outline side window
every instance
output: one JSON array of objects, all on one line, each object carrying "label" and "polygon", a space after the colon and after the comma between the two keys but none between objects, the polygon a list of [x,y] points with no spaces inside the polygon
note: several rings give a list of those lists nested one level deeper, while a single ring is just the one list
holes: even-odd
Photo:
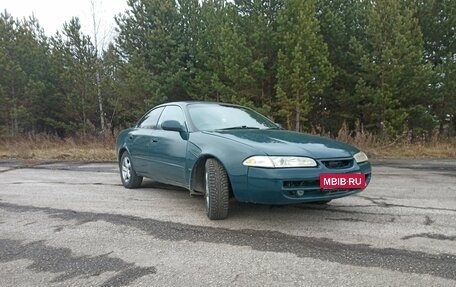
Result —
[{"label": "side window", "polygon": [[186,127],[185,122],[185,117],[180,107],[176,106],[166,106],[160,118],[158,123],[158,127],[160,127],[162,122],[169,120],[173,120],[177,121],[184,127]]},{"label": "side window", "polygon": [[143,118],[139,124],[138,125],[139,128],[155,129],[157,126],[157,122],[164,108],[162,107],[158,108],[157,108],[151,111],[145,116]]}]

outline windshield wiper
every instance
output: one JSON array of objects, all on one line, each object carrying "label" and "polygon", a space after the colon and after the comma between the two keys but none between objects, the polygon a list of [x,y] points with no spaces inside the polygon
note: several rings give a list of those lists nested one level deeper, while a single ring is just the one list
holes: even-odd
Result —
[{"label": "windshield wiper", "polygon": [[243,129],[261,129],[257,127],[251,127],[247,126],[243,125],[245,126],[237,126],[225,128],[217,129],[218,130],[228,130]]}]

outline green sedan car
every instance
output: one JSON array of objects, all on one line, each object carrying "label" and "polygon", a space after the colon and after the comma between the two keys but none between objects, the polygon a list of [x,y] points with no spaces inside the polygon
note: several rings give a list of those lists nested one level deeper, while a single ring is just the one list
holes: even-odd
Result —
[{"label": "green sedan car", "polygon": [[204,194],[206,214],[211,220],[227,218],[230,196],[242,202],[277,205],[311,202],[320,204],[359,192],[366,188],[371,178],[371,166],[366,155],[355,147],[326,138],[285,130],[264,116],[246,107],[235,105],[210,102],[176,102],[156,106],[146,113],[134,127],[121,131],[117,139],[116,148],[122,184],[127,188],[136,188],[140,186],[144,177],[160,182],[186,188],[193,194]]}]

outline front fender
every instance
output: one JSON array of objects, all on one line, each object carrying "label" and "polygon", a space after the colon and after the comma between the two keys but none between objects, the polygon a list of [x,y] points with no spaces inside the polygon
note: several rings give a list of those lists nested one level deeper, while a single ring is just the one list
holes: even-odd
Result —
[{"label": "front fender", "polygon": [[233,141],[207,134],[199,133],[191,133],[187,153],[187,179],[191,188],[195,186],[195,173],[202,172],[199,170],[205,166],[201,164],[208,158],[216,158],[224,166],[229,178],[233,194],[238,201],[249,201],[248,185],[247,178],[248,168],[242,164],[245,159],[253,155],[264,155],[264,153],[259,153],[249,146]]}]

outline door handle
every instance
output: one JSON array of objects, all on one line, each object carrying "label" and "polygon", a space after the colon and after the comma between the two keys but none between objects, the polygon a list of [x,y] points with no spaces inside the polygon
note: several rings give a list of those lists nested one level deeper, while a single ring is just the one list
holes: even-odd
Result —
[{"label": "door handle", "polygon": [[152,138],[152,142],[157,143],[158,141],[158,139],[156,138]]},{"label": "door handle", "polygon": [[131,135],[130,134],[129,139],[133,139],[133,136]]}]

